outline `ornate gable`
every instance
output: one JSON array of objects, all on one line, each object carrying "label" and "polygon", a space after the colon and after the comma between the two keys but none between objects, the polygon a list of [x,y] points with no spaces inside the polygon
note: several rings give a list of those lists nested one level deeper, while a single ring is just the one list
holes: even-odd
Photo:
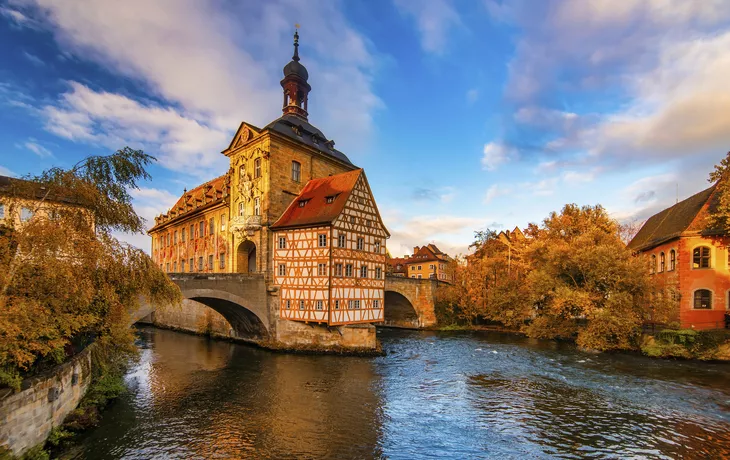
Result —
[{"label": "ornate gable", "polygon": [[261,130],[258,128],[245,122],[242,122],[232,139],[227,149],[226,149],[220,153],[229,156],[233,152],[246,144],[259,135]]}]

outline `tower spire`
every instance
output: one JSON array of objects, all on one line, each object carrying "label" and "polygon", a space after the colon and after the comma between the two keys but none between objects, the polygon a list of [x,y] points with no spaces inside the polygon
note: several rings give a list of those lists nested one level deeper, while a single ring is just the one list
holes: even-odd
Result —
[{"label": "tower spire", "polygon": [[299,23],[294,26],[296,27],[294,37],[294,54],[292,58],[293,61],[299,62],[300,58],[298,53],[299,41],[299,37],[298,33]]},{"label": "tower spire", "polygon": [[284,91],[283,110],[284,115],[292,114],[300,117],[306,120],[308,115],[307,108],[308,94],[311,90],[311,86],[307,83],[308,77],[308,73],[305,67],[301,64],[298,49],[299,45],[298,24],[296,24],[296,29],[294,35],[294,53],[291,61],[283,68],[284,77],[280,83]]}]

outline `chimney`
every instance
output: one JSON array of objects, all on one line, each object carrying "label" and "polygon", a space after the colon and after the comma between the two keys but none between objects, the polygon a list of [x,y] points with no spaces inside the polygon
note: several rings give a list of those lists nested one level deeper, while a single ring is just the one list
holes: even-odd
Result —
[{"label": "chimney", "polygon": [[418,252],[419,248],[418,246],[415,246],[413,250],[413,253],[414,255]]}]

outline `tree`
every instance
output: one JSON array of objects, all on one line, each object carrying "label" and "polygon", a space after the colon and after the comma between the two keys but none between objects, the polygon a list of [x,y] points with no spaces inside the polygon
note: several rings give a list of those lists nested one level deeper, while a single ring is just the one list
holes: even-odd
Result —
[{"label": "tree", "polygon": [[52,168],[38,176],[28,176],[25,181],[13,181],[10,191],[10,216],[22,205],[31,208],[32,218],[18,225],[13,219],[0,232],[0,276],[0,383],[17,387],[21,377],[45,366],[61,362],[72,352],[76,345],[96,340],[100,349],[133,350],[129,313],[137,308],[141,295],[157,306],[179,302],[179,290],[143,251],[120,242],[111,235],[113,231],[140,232],[144,231],[144,221],[134,211],[128,189],[137,187],[138,181],[150,177],[145,168],[155,159],[141,151],[124,148],[111,155],[89,157],[70,169]]},{"label": "tree", "polygon": [[714,166],[714,170],[709,175],[708,181],[712,183],[717,183],[715,195],[708,217],[707,228],[727,234],[730,233],[730,152],[724,157],[720,163]]},{"label": "tree", "polygon": [[621,240],[617,223],[610,218],[601,206],[578,206],[571,204],[565,206],[559,214],[554,212],[534,232],[528,255],[532,269],[529,276],[532,293],[531,302],[535,310],[535,318],[526,330],[529,335],[535,337],[575,339],[580,346],[598,350],[634,348],[643,321],[646,298],[651,289],[645,261],[634,256]]}]

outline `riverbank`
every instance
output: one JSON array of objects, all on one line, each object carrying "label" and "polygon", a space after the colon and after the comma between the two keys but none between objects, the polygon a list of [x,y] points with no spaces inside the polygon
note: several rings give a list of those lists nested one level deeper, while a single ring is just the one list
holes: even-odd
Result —
[{"label": "riverbank", "polygon": [[[650,358],[691,360],[717,362],[730,362],[730,330],[697,331],[693,330],[664,330],[653,334],[642,334],[636,349],[622,351],[624,352],[641,354]],[[496,332],[526,337],[525,333],[517,329],[496,325],[464,325],[453,324],[428,329],[438,331],[457,331]]]}]

